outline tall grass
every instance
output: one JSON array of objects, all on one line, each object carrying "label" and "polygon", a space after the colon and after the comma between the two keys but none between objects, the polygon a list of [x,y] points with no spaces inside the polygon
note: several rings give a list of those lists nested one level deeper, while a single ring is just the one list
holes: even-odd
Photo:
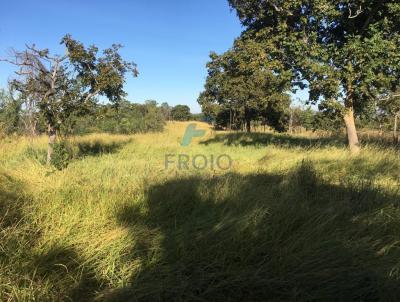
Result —
[{"label": "tall grass", "polygon": [[[117,136],[100,134],[74,138],[71,142],[78,154],[66,169],[59,171],[42,164],[47,141],[41,137],[32,142],[23,138],[3,139],[0,148],[0,301],[398,301],[400,297],[399,268],[400,217],[399,202],[400,159],[397,150],[371,145],[356,157],[350,155],[340,140],[334,140],[270,134],[237,134],[208,132],[205,138],[195,140],[188,148],[179,145],[187,123],[169,123],[164,133],[127,136]],[[166,171],[164,166],[165,154],[213,155],[227,154],[233,158],[232,170],[179,170],[173,165]]]}]

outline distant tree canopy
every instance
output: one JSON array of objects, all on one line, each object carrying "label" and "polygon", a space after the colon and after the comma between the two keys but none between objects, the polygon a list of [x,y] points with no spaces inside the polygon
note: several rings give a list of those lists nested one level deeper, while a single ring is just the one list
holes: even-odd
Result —
[{"label": "distant tree canopy", "polygon": [[126,75],[130,73],[136,77],[138,73],[135,64],[123,60],[119,53],[121,45],[114,44],[111,48],[105,49],[100,55],[97,47],[93,45],[87,48],[81,43],[66,34],[60,43],[66,47],[66,55],[51,55],[49,49],[38,49],[34,45],[28,46],[22,51],[14,51],[12,58],[3,60],[17,67],[17,77],[10,82],[11,86],[20,93],[20,97],[26,101],[33,111],[43,116],[46,123],[49,140],[47,161],[50,162],[57,133],[58,133],[72,114],[77,115],[86,113],[88,109],[96,100],[98,96],[104,96],[111,102],[117,104],[125,95],[123,87]]},{"label": "distant tree canopy", "polygon": [[[207,121],[203,114],[192,115],[188,106],[184,105],[179,105],[172,107],[165,103],[159,104],[154,100],[147,100],[143,104],[133,103],[123,99],[116,103],[110,102],[103,104],[96,102],[89,103],[85,108],[85,115],[78,111],[73,111],[67,116],[59,126],[58,133],[64,137],[71,135],[81,135],[91,133],[96,133],[131,134],[163,131],[166,122],[173,119],[172,112],[175,107],[175,120],[185,121],[191,119],[202,121]],[[0,134],[14,134],[35,135],[47,133],[47,127],[46,120],[41,112],[31,112],[30,107],[26,105],[26,100],[20,98],[21,94],[14,95],[11,91],[0,89]],[[30,122],[34,122],[33,127]]]},{"label": "distant tree canopy", "polygon": [[306,1],[256,0],[229,0],[230,5],[235,9],[242,23],[246,28],[246,33],[258,41],[268,43],[268,60],[280,61],[286,71],[291,72],[292,86],[303,88],[307,85],[310,92],[310,102],[315,103],[325,100],[341,106],[341,111],[347,130],[350,149],[356,153],[359,149],[358,139],[353,116],[358,115],[374,103],[391,94],[400,83],[400,3],[396,0],[367,1],[363,0],[351,1],[316,0]]},{"label": "distant tree canopy", "polygon": [[167,121],[171,120],[172,116],[171,115],[172,108],[167,102],[163,102],[161,105],[161,109],[164,119]]},{"label": "distant tree canopy", "polygon": [[171,116],[173,120],[178,121],[187,121],[191,119],[191,115],[190,108],[186,105],[177,105],[173,107],[171,111]]},{"label": "distant tree canopy", "polygon": [[286,93],[290,88],[290,73],[283,71],[281,62],[269,60],[266,51],[266,43],[261,43],[244,33],[240,38],[236,40],[233,47],[222,55],[211,53],[211,61],[207,64],[208,74],[204,90],[198,100],[204,113],[215,118],[217,124],[227,124],[228,128],[237,128],[244,123],[249,132],[251,120],[262,119],[269,125],[279,131],[284,131],[287,127],[288,111],[290,103],[290,96]]},{"label": "distant tree canopy", "polygon": [[144,104],[131,103],[126,100],[121,100],[117,107],[113,104],[106,104],[104,105],[96,104],[90,109],[90,114],[82,116],[83,115],[71,116],[65,125],[67,128],[62,132],[77,135],[98,132],[102,132],[118,134],[129,134],[155,132],[162,131],[164,127],[165,121],[161,108],[156,102],[147,102]]},{"label": "distant tree canopy", "polygon": [[310,108],[312,107],[308,107],[304,109],[300,107],[295,107],[290,109],[290,117],[289,126],[292,128],[300,127],[305,129],[308,130],[313,130],[313,123],[315,119],[315,112]]},{"label": "distant tree canopy", "polygon": [[22,101],[19,99],[15,99],[11,93],[3,89],[0,89],[0,130],[5,134],[19,133],[19,128],[21,121],[21,113]]},{"label": "distant tree canopy", "polygon": [[[136,104],[123,99],[116,104],[111,103],[103,104],[93,103],[86,108],[86,114],[80,114],[80,112],[72,112],[59,127],[58,132],[63,136],[84,134],[98,132],[105,132],[119,134],[130,134],[163,131],[166,119],[163,114],[163,107],[158,105],[156,101],[146,101],[145,104]],[[32,133],[32,129],[29,123],[31,119],[26,107],[21,105],[23,100],[13,98],[10,93],[0,89],[0,132],[7,135],[15,133],[18,134],[35,135],[47,132],[46,123],[45,119],[40,115],[37,117],[37,121],[35,125],[35,133]]]},{"label": "distant tree canopy", "polygon": [[192,120],[202,122],[210,122],[210,121],[206,116],[204,113],[195,113],[197,114],[192,114]]}]

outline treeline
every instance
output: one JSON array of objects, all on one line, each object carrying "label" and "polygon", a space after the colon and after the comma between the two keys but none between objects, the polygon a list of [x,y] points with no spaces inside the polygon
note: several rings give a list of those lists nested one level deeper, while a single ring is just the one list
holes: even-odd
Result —
[{"label": "treeline", "polygon": [[[139,73],[137,66],[134,62],[125,60],[120,54],[121,44],[114,44],[102,51],[95,45],[86,46],[67,33],[61,40],[64,55],[51,53],[49,49],[36,48],[35,44],[25,45],[25,49],[20,51],[12,49],[9,57],[0,60],[14,66],[15,76],[9,79],[9,93],[2,92],[0,103],[0,120],[1,130],[7,134],[14,133],[26,133],[34,135],[46,132],[48,136],[47,163],[51,163],[57,139],[60,135],[79,134],[98,131],[127,134],[162,130],[165,120],[175,120],[184,121],[192,118],[189,107],[184,105],[178,105],[172,108],[167,104],[158,105],[155,101],[149,101],[144,104],[133,104],[125,100],[127,94],[124,90],[124,85],[128,76],[138,77]],[[101,104],[98,100],[107,100],[107,104]]]},{"label": "treeline", "polygon": [[252,122],[258,121],[271,127],[280,132],[288,130],[289,110],[291,101],[289,94],[290,84],[288,80],[288,74],[283,72],[279,73],[270,68],[265,51],[265,46],[250,39],[249,38],[237,39],[231,49],[220,55],[211,52],[210,61],[207,65],[208,73],[204,90],[200,95],[198,101],[204,114],[212,120],[218,128],[223,127],[230,129],[251,131]]},{"label": "treeline", "polygon": [[[193,119],[198,119],[199,115],[192,115],[188,106],[184,105],[171,106],[167,103],[158,104],[157,101],[149,100],[142,104],[132,103],[126,100],[123,100],[117,103],[111,103],[103,104],[95,102],[90,103],[70,113],[57,130],[62,136],[77,135],[100,132],[120,134],[131,134],[163,131],[166,121],[185,121]],[[13,134],[22,135],[30,135],[34,136],[47,133],[47,128],[46,119],[42,111],[33,109],[28,100],[17,94],[15,95],[8,91],[0,89],[0,132],[7,135]]]},{"label": "treeline", "polygon": [[[320,107],[320,110],[314,110],[310,107],[299,107],[290,108],[288,130],[289,132],[303,130],[309,130],[314,131],[319,130],[331,132],[343,132],[345,129],[341,115],[335,111]],[[360,129],[377,130],[381,132],[391,132],[396,131],[396,125],[398,119],[398,115],[395,111],[383,110],[376,109],[378,110],[373,110],[367,114],[361,114],[356,117],[356,124]]]},{"label": "treeline", "polygon": [[306,88],[310,96],[306,105],[316,105],[322,114],[314,114],[316,124],[320,123],[322,127],[334,126],[337,119],[341,120],[342,127],[346,128],[349,147],[353,153],[361,151],[357,130],[360,126],[378,123],[382,128],[386,124],[390,124],[396,139],[400,115],[400,15],[400,3],[393,1],[379,1],[379,6],[373,1],[343,1],[339,2],[324,0],[295,1],[229,0],[229,4],[236,13],[244,29],[231,48],[222,54],[211,53],[210,61],[207,65],[208,75],[204,90],[198,100],[205,114],[213,119],[216,124],[229,128],[245,128],[250,132],[252,122],[264,123],[279,131],[288,131],[291,122],[290,95]]},{"label": "treeline", "polygon": [[120,134],[129,134],[155,132],[163,131],[166,121],[186,121],[192,119],[192,115],[188,106],[182,105],[170,106],[165,102],[159,105],[156,100],[148,100],[143,104],[131,103],[125,100],[115,105],[108,104],[104,105],[96,105],[92,112],[87,116],[72,117],[71,121],[67,121],[66,126],[71,126],[65,132],[76,135],[89,133],[100,132]]},{"label": "treeline", "polygon": [[[309,106],[289,106],[282,113],[280,121],[282,124],[280,129],[290,133],[308,131],[323,131],[336,134],[345,132],[345,127],[340,112],[321,107],[320,109]],[[397,129],[399,126],[400,118],[400,114],[395,111],[385,110],[376,110],[367,114],[362,114],[356,117],[356,125],[361,129],[376,130],[382,133],[393,132],[399,142]],[[200,114],[197,120],[212,123],[217,130],[227,130],[246,131],[246,122],[243,115],[238,111],[227,109],[217,105],[212,108],[216,111],[206,111],[207,113]],[[265,111],[253,112],[250,124],[250,131],[271,128],[277,130],[276,127],[271,126],[271,115]]]},{"label": "treeline", "polygon": [[[347,124],[343,123],[346,113],[346,108],[341,100],[325,99],[315,101],[311,99],[306,102],[306,106],[293,107],[289,93],[297,91],[293,87],[292,76],[278,60],[268,61],[266,51],[269,41],[253,40],[246,32],[235,41],[233,47],[221,55],[211,52],[210,61],[207,65],[208,73],[204,91],[200,95],[198,100],[203,112],[203,120],[213,123],[216,129],[236,130],[249,132],[260,127],[269,127],[280,132],[291,132],[301,130],[320,130],[332,132],[344,132]],[[376,129],[382,132],[391,130],[396,140],[400,141],[398,131],[400,120],[400,89],[394,89],[392,93],[372,99],[354,105],[354,123],[360,128]],[[301,82],[295,82],[301,88],[307,88],[305,84]],[[311,90],[310,98],[314,97]]]}]

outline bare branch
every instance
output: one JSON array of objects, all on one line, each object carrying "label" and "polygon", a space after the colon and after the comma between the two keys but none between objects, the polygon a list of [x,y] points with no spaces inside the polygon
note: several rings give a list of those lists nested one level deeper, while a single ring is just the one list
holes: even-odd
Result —
[{"label": "bare branch", "polygon": [[33,74],[33,72],[31,71],[25,71],[21,70],[19,71],[15,71],[16,74],[20,76],[27,75],[32,76]]},{"label": "bare branch", "polygon": [[349,8],[349,17],[347,18],[352,19],[357,17],[363,12],[362,10],[362,6],[360,6],[358,10],[357,10],[355,15],[352,15],[352,11],[350,7]]},{"label": "bare branch", "polygon": [[20,66],[20,64],[18,64],[17,60],[13,61],[10,60],[5,58],[0,58],[0,62],[4,62],[9,63],[16,66]]},{"label": "bare branch", "polygon": [[276,5],[277,4],[271,3],[271,4],[273,8],[274,8],[276,12],[280,12],[283,10]]},{"label": "bare branch", "polygon": [[[273,8],[276,12],[280,13],[284,11],[281,7],[277,7],[279,6],[277,5],[272,1],[267,1]],[[291,15],[293,14],[289,11],[287,11],[288,16],[289,15]]]},{"label": "bare branch", "polygon": [[15,58],[13,60],[5,58],[0,59],[0,61],[6,62],[19,67],[20,67],[22,73],[24,67],[25,68],[29,68],[38,71],[38,72],[47,73],[47,69],[45,67],[36,56],[27,52],[28,51],[22,52],[18,52],[14,50],[13,51],[13,55],[11,55]]},{"label": "bare branch", "polygon": [[392,99],[398,97],[400,97],[400,94],[396,94],[398,95],[392,95],[387,97],[381,98],[379,98],[380,101],[384,101]]},{"label": "bare branch", "polygon": [[97,90],[93,92],[88,94],[85,98],[84,101],[85,103],[89,101],[92,97],[96,96],[96,95],[101,91]]}]

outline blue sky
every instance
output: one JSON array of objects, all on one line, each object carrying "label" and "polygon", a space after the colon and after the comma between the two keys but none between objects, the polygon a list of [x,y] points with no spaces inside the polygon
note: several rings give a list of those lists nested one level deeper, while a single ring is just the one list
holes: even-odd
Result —
[{"label": "blue sky", "polygon": [[[67,33],[88,45],[95,44],[101,48],[109,47],[113,43],[120,43],[125,46],[122,51],[124,58],[138,64],[140,74],[138,78],[129,78],[126,87],[129,101],[142,102],[147,99],[153,99],[159,102],[167,102],[171,105],[186,104],[190,106],[193,112],[201,112],[196,100],[203,87],[206,76],[205,66],[210,51],[223,52],[232,45],[234,38],[240,35],[242,28],[234,12],[230,10],[227,0],[118,0],[111,1],[101,0],[44,0],[36,1],[26,0],[2,1],[0,12],[0,57],[5,57],[9,48],[23,49],[26,43],[35,43],[38,48],[48,48],[54,53],[64,53],[59,43],[63,35]],[[0,86],[5,87],[13,69],[5,63],[0,63]]]}]

